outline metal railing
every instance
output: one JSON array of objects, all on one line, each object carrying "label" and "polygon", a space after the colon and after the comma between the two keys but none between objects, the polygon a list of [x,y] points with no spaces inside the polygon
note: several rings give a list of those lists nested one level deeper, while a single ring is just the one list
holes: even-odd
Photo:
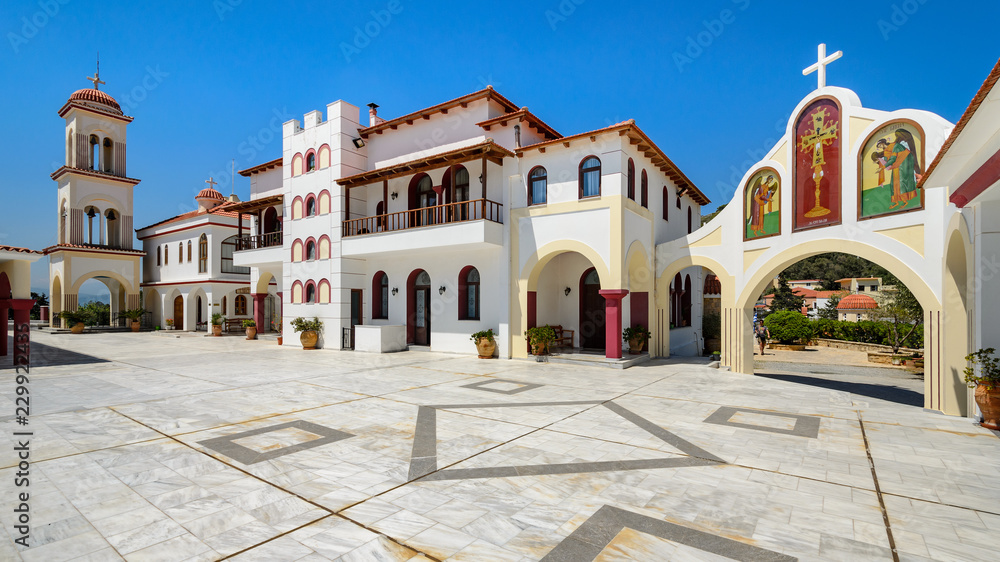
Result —
[{"label": "metal railing", "polygon": [[353,335],[353,327],[344,327],[342,333],[342,350],[354,350]]},{"label": "metal railing", "polygon": [[502,204],[486,199],[477,199],[446,204],[343,221],[342,236],[347,237],[374,233],[399,231],[422,227],[479,220],[486,220],[502,224]]},{"label": "metal railing", "polygon": [[236,239],[236,246],[235,251],[250,250],[278,246],[282,246],[282,232],[281,231],[258,235],[248,235]]}]

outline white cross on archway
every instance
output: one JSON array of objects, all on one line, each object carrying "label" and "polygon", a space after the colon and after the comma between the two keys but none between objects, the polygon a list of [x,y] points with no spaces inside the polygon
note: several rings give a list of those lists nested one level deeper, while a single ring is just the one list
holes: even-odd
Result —
[{"label": "white cross on archway", "polygon": [[803,75],[807,75],[815,71],[817,72],[818,88],[822,88],[826,86],[826,66],[839,58],[843,55],[842,51],[838,51],[828,56],[826,54],[826,44],[821,43],[818,47],[818,59],[816,63],[803,70]]}]

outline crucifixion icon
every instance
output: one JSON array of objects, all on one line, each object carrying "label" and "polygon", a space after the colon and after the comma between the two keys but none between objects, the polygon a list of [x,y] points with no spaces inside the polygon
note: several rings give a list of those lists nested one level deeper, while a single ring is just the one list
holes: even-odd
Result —
[{"label": "crucifixion icon", "polygon": [[815,200],[814,207],[805,213],[805,217],[820,217],[828,214],[832,211],[821,206],[820,201],[820,183],[824,174],[823,167],[825,165],[824,146],[830,146],[838,137],[838,121],[827,121],[827,111],[824,107],[815,111],[810,117],[812,121],[812,127],[810,132],[801,136],[799,140],[799,150],[805,153],[811,151],[812,155],[813,179],[815,183]]}]

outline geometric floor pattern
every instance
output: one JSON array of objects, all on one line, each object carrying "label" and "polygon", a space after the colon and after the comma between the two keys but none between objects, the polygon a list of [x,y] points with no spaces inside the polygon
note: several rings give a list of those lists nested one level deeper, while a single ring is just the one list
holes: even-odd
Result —
[{"label": "geometric floor pattern", "polygon": [[[1000,521],[1000,438],[966,419],[945,416],[873,396],[865,384],[832,387],[719,371],[699,361],[655,359],[610,376],[604,367],[484,359],[418,350],[386,355],[279,347],[270,342],[183,334],[124,333],[57,335],[34,333],[30,424],[0,419],[0,535],[0,560],[57,562],[64,560],[346,560],[718,560],[995,560]],[[29,494],[29,546],[18,544],[21,494]],[[18,396],[13,383],[0,386],[9,416]],[[22,461],[29,463],[30,483],[14,485]],[[20,459],[17,447],[28,438],[30,458]],[[0,365],[0,380],[13,381],[10,365]]]}]

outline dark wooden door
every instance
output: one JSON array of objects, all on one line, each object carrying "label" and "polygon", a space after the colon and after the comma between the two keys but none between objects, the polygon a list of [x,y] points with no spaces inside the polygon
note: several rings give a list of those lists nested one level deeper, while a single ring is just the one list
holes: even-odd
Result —
[{"label": "dark wooden door", "polygon": [[416,345],[429,346],[430,342],[431,318],[430,285],[416,285],[414,293],[415,302],[414,335],[414,342]]},{"label": "dark wooden door", "polygon": [[352,350],[355,346],[355,333],[354,326],[363,324],[363,307],[362,290],[356,289],[351,289],[351,339],[350,344]]},{"label": "dark wooden door", "polygon": [[582,276],[580,291],[580,325],[581,347],[585,349],[593,349],[604,350],[606,346],[606,340],[605,327],[606,323],[605,310],[605,300],[599,293],[601,286],[596,270],[590,269]]},{"label": "dark wooden door", "polygon": [[175,329],[182,330],[184,325],[183,318],[183,297],[179,296],[174,299],[173,308],[173,317]]}]

